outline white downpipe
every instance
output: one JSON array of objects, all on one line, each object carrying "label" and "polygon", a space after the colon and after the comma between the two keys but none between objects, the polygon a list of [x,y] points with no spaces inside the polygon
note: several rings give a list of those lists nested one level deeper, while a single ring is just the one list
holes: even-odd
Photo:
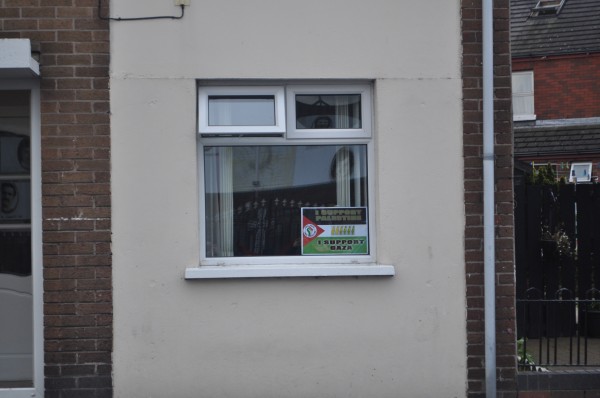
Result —
[{"label": "white downpipe", "polygon": [[495,207],[494,194],[494,120],[493,47],[493,0],[482,0],[482,34],[483,88],[483,200],[484,234],[484,294],[485,326],[485,360],[486,398],[496,398],[496,353],[495,290],[495,264],[494,211]]}]

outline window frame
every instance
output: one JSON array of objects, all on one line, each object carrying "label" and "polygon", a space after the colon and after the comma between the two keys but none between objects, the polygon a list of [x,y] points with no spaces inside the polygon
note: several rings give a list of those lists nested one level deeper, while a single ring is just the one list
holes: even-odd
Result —
[{"label": "window frame", "polygon": [[[574,182],[578,183],[587,182],[591,182],[592,180],[592,162],[575,162],[571,164],[571,165],[569,173],[569,182]],[[580,178],[576,176],[573,176],[573,171],[574,171],[576,167],[586,168],[588,173],[588,177],[584,179],[585,178]]]},{"label": "window frame", "polygon": [[[277,277],[323,276],[394,276],[394,266],[376,264],[376,217],[374,140],[371,136],[372,126],[372,84],[361,83],[327,84],[321,85],[311,84],[303,85],[296,83],[277,86],[286,91],[287,105],[286,115],[289,122],[285,125],[289,130],[278,136],[261,134],[259,129],[247,134],[230,131],[226,134],[198,134],[197,153],[198,164],[199,226],[199,243],[200,259],[198,267],[186,268],[185,279]],[[250,146],[272,145],[290,145],[294,146],[309,145],[321,146],[328,145],[366,145],[367,163],[367,205],[369,240],[369,254],[360,255],[282,256],[207,257],[206,248],[207,233],[205,224],[206,214],[204,148],[208,146]],[[317,137],[316,133],[324,131],[319,129],[306,135],[289,135],[290,119],[295,124],[295,118],[289,117],[296,114],[288,109],[295,106],[295,102],[290,102],[291,95],[309,91],[313,94],[315,89],[338,93],[357,93],[358,86],[360,88],[363,117],[361,132],[349,131],[336,129],[336,136]],[[206,86],[198,84],[198,92],[223,92],[220,88],[227,88],[228,95],[239,88],[250,95],[259,92],[266,86],[208,86],[211,90],[206,90]],[[198,118],[202,117],[200,105]],[[199,94],[198,101],[202,100]]]},{"label": "window frame", "polygon": [[[512,92],[513,112],[513,121],[527,121],[536,120],[535,107],[535,88],[534,71],[516,71],[511,73],[511,88]],[[531,114],[523,113],[516,113],[515,106],[514,107],[515,101],[513,100],[517,97],[527,99],[531,102],[531,107],[535,112]],[[530,91],[525,91],[515,92],[514,87],[513,81],[515,76],[528,76],[530,85]]]},{"label": "window frame", "polygon": [[[284,134],[286,126],[285,103],[284,87],[278,85],[276,86],[200,86],[198,90],[198,133],[205,135],[247,135]],[[275,125],[262,125],[233,126],[221,125],[209,125],[209,96],[226,96],[229,95],[249,96],[268,95],[274,95],[274,107]]]}]

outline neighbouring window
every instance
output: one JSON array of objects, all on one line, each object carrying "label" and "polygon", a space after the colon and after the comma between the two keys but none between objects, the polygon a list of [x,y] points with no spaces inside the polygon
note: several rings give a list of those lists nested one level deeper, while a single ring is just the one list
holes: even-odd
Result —
[{"label": "neighbouring window", "polygon": [[[337,262],[371,256],[369,192],[369,168],[371,140],[371,86],[362,84],[301,85],[229,87],[199,86],[199,143],[201,190],[201,244],[204,261],[219,263],[237,258],[263,257],[263,262],[276,257],[296,263],[319,257],[333,259]],[[279,133],[273,126],[284,126]]]},{"label": "neighbouring window", "polygon": [[569,178],[569,182],[590,182],[592,177],[592,162],[583,162],[581,163],[572,163]]},{"label": "neighbouring window", "polygon": [[531,17],[548,16],[555,16],[559,14],[563,6],[564,6],[565,0],[539,0],[536,4],[531,10]]},{"label": "neighbouring window", "polygon": [[512,89],[513,111],[513,120],[518,121],[535,120],[536,118],[534,106],[534,75],[533,71],[526,71],[522,72],[512,72]]}]

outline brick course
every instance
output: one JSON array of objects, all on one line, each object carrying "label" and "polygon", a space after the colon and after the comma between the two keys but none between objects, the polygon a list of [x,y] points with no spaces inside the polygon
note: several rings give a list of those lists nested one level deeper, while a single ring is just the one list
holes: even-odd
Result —
[{"label": "brick course", "polygon": [[43,231],[45,397],[112,397],[112,315],[110,231],[110,141],[108,76],[109,59],[108,24],[97,17],[97,2],[90,0],[0,0],[0,38],[28,38],[40,56],[41,84]]},{"label": "brick course", "polygon": [[[465,234],[465,259],[467,311],[467,393],[470,398],[485,397],[484,314],[483,251],[483,161],[482,83],[481,1],[461,0],[462,19],[463,65],[462,69],[463,83],[463,141],[465,208],[466,217]],[[509,0],[496,0],[494,4],[494,69],[495,101],[494,105],[496,213],[496,285],[497,385],[498,397],[516,397],[516,336],[514,282],[513,197],[513,161],[512,132],[509,27]]]}]

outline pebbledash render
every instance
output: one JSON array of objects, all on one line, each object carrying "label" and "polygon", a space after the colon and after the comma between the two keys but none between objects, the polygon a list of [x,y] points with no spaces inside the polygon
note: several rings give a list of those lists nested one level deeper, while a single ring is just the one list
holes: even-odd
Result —
[{"label": "pebbledash render", "polygon": [[[484,397],[483,292],[481,4],[474,1],[427,3],[399,1],[310,1],[301,3],[195,0],[182,6],[160,0],[139,2],[70,0],[37,1],[1,0],[1,37],[30,50],[29,65],[1,65],[0,95],[22,97],[31,143],[31,173],[24,178],[32,186],[32,211],[31,326],[31,374],[27,379],[0,380],[0,396],[91,397],[383,397]],[[494,2],[495,60],[497,396],[516,397],[512,206],[512,141],[507,1]],[[0,132],[9,128],[8,117],[16,109],[6,100],[0,103]]]}]

